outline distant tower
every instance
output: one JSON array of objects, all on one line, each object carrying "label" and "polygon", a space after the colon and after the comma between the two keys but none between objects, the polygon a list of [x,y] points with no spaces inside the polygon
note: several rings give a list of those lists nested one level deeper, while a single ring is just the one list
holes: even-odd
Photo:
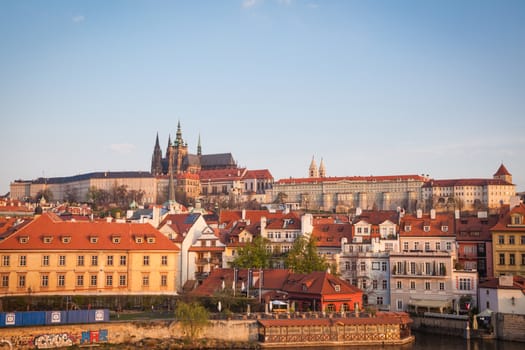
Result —
[{"label": "distant tower", "polygon": [[201,142],[200,134],[199,133],[198,142],[197,151],[197,155],[200,157],[202,155],[202,151]]},{"label": "distant tower", "polygon": [[152,175],[156,176],[162,174],[162,152],[160,147],[158,134],[157,132],[156,140],[152,157],[151,170]]},{"label": "distant tower", "polygon": [[321,160],[319,168],[319,177],[323,178],[326,177],[326,171],[323,159],[322,157]]},{"label": "distant tower", "polygon": [[493,176],[494,179],[497,179],[505,181],[511,184],[512,184],[512,176],[510,173],[502,163],[495,174]]},{"label": "distant tower", "polygon": [[319,175],[316,163],[313,155],[312,160],[309,169],[309,177],[311,178],[315,178],[319,177]]}]

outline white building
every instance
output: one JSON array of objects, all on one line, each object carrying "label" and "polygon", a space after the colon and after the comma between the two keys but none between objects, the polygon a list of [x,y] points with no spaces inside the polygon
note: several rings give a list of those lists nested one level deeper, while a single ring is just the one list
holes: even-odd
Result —
[{"label": "white building", "polygon": [[480,311],[487,309],[489,309],[495,312],[513,314],[521,314],[525,315],[525,278],[521,276],[500,276],[499,278],[495,278],[479,284],[479,307]]}]

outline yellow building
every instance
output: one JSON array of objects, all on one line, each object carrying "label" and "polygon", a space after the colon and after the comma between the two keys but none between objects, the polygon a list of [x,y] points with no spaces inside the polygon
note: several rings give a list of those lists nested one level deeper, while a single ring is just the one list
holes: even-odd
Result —
[{"label": "yellow building", "polygon": [[46,213],[0,242],[0,293],[4,296],[29,295],[113,295],[117,294],[156,295],[176,295],[177,264],[179,249],[174,243],[149,224],[121,223],[107,221],[85,222],[64,221],[55,214]]},{"label": "yellow building", "polygon": [[493,257],[494,277],[505,275],[518,275],[525,276],[525,205],[521,202],[519,205],[512,208],[505,214],[491,230],[492,235]]}]

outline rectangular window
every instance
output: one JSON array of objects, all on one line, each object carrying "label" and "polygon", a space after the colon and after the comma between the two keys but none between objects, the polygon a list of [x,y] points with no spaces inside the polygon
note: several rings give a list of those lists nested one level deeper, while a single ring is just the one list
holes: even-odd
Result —
[{"label": "rectangular window", "polygon": [[96,287],[97,285],[97,275],[91,275],[90,278],[90,286],[92,287]]},{"label": "rectangular window", "polygon": [[425,251],[430,251],[430,242],[425,242]]},{"label": "rectangular window", "polygon": [[412,275],[416,274],[416,263],[414,262],[410,262],[410,272]]},{"label": "rectangular window", "polygon": [[521,265],[525,265],[525,254],[521,254]]},{"label": "rectangular window", "polygon": [[350,262],[346,261],[345,264],[345,270],[350,270]]},{"label": "rectangular window", "polygon": [[24,255],[23,255],[19,257],[19,266],[26,266],[27,264],[27,257]]},{"label": "rectangular window", "polygon": [[425,290],[429,290],[431,289],[431,285],[430,281],[425,281]]},{"label": "rectangular window", "polygon": [[499,235],[498,238],[498,244],[504,244],[504,237],[503,235]]},{"label": "rectangular window", "polygon": [[439,289],[440,291],[444,291],[445,290],[445,286],[444,282],[439,282]]},{"label": "rectangular window", "polygon": [[167,285],[167,275],[161,275],[161,285],[162,287],[166,287]]},{"label": "rectangular window", "polygon": [[42,258],[42,265],[45,266],[49,266],[50,262],[50,256],[48,255],[44,255]]},{"label": "rectangular window", "polygon": [[126,286],[127,284],[127,280],[126,275],[120,275],[119,278],[119,286]]},{"label": "rectangular window", "polygon": [[49,276],[47,275],[42,275],[41,278],[41,287],[46,288],[49,286]]},{"label": "rectangular window", "polygon": [[515,263],[515,255],[514,253],[510,253],[509,256],[509,265],[515,265],[516,261]]},{"label": "rectangular window", "polygon": [[387,280],[382,280],[382,289],[385,290],[388,288],[388,284]]},{"label": "rectangular window", "polygon": [[357,267],[357,265],[355,261],[354,260],[351,264],[351,269],[352,271],[356,271],[357,269],[356,265]]},{"label": "rectangular window", "polygon": [[2,288],[8,288],[9,286],[9,275],[2,275]]},{"label": "rectangular window", "polygon": [[440,251],[441,250],[441,246],[440,242],[437,242],[435,243],[436,251]]},{"label": "rectangular window", "polygon": [[79,255],[78,257],[77,255],[77,266],[84,266],[84,257],[83,255]]},{"label": "rectangular window", "polygon": [[381,270],[383,271],[387,271],[387,262],[381,262]]},{"label": "rectangular window", "polygon": [[425,274],[427,275],[431,275],[432,273],[431,268],[431,264],[430,262],[426,262],[425,265]]},{"label": "rectangular window", "polygon": [[149,256],[143,256],[143,264],[144,266],[148,266],[149,264]]},{"label": "rectangular window", "polygon": [[148,275],[144,275],[142,278],[142,283],[143,287],[148,287],[149,285],[149,277]]},{"label": "rectangular window", "polygon": [[403,248],[406,252],[407,251],[409,250],[409,246],[408,242],[404,242],[403,244]]},{"label": "rectangular window", "polygon": [[515,237],[516,236],[513,235],[509,236],[509,240],[508,244],[513,245],[515,244]]},{"label": "rectangular window", "polygon": [[410,281],[410,289],[414,290],[416,289],[416,285],[415,281]]},{"label": "rectangular window", "polygon": [[380,263],[378,262],[372,262],[372,270],[379,270],[380,268]]},{"label": "rectangular window", "polygon": [[168,264],[168,256],[161,256],[161,265],[163,266],[167,266]]},{"label": "rectangular window", "polygon": [[521,245],[525,245],[525,235],[522,235],[521,238],[520,243],[521,241]]},{"label": "rectangular window", "polygon": [[18,287],[21,288],[25,288],[26,284],[26,276],[24,275],[19,275],[18,278]]},{"label": "rectangular window", "polygon": [[106,286],[110,286],[109,287],[113,286],[113,276],[111,275],[106,275]]},{"label": "rectangular window", "polygon": [[459,289],[462,290],[471,290],[471,279],[465,278],[460,278],[459,281]]},{"label": "rectangular window", "polygon": [[446,242],[446,249],[447,251],[451,251],[452,249],[452,243],[450,242]]},{"label": "rectangular window", "polygon": [[397,300],[397,310],[403,310],[403,301],[401,300]]},{"label": "rectangular window", "polygon": [[127,263],[127,261],[126,256],[122,255],[124,256],[120,256],[120,264],[121,266],[125,266]]},{"label": "rectangular window", "polygon": [[6,255],[2,256],[2,265],[5,266],[9,266],[10,264],[10,257],[11,256]]},{"label": "rectangular window", "polygon": [[383,303],[383,297],[379,296],[377,298],[377,305],[382,305]]},{"label": "rectangular window", "polygon": [[59,257],[59,261],[58,265],[61,266],[65,266],[66,264],[66,256],[64,255],[60,255]]},{"label": "rectangular window", "polygon": [[366,270],[366,266],[365,262],[361,262],[360,265],[360,269],[361,271],[365,271]]},{"label": "rectangular window", "polygon": [[377,280],[373,280],[373,281],[372,285],[374,290],[378,288],[378,282]]},{"label": "rectangular window", "polygon": [[94,255],[92,256],[91,257],[91,266],[98,266],[98,256]]},{"label": "rectangular window", "polygon": [[63,274],[59,274],[57,277],[57,286],[60,287],[64,287],[65,285],[65,275]]},{"label": "rectangular window", "polygon": [[505,265],[505,255],[504,253],[500,253],[499,256],[499,265]]},{"label": "rectangular window", "polygon": [[80,287],[84,286],[84,276],[82,275],[77,275],[76,280],[76,285]]},{"label": "rectangular window", "polygon": [[108,257],[107,255],[107,266],[113,266],[114,260],[114,259],[113,255],[109,255]]},{"label": "rectangular window", "polygon": [[396,288],[398,289],[402,289],[402,281],[397,281],[396,284]]}]

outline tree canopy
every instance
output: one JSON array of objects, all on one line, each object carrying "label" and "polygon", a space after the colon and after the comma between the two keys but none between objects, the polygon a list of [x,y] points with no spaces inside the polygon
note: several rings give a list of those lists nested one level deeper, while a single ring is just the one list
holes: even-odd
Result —
[{"label": "tree canopy", "polygon": [[207,310],[201,304],[194,302],[188,303],[181,301],[179,301],[176,306],[175,313],[176,319],[180,322],[185,333],[187,338],[191,340],[195,340],[199,334],[202,329],[206,326],[209,320],[209,315]]},{"label": "tree canopy", "polygon": [[313,237],[307,238],[306,236],[302,236],[296,239],[286,259],[286,266],[297,273],[308,273],[316,271],[325,271],[329,266],[325,259],[318,254],[316,245]]},{"label": "tree canopy", "polygon": [[268,240],[258,235],[255,239],[239,249],[238,256],[234,259],[233,264],[234,267],[243,268],[269,268],[270,264],[271,252],[267,251]]}]

